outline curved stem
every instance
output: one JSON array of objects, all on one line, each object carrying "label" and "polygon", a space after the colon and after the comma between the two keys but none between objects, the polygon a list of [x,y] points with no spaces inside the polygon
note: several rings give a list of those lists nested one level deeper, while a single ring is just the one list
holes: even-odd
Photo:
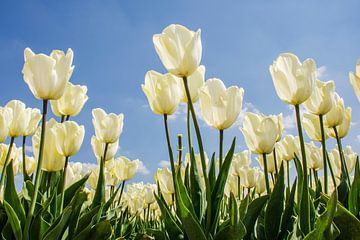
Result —
[{"label": "curved stem", "polygon": [[126,183],[125,179],[122,183],[119,197],[118,202],[119,205],[121,202],[121,200],[123,193],[125,185],[125,181]]},{"label": "curved stem", "polygon": [[175,167],[173,153],[171,143],[169,131],[168,126],[167,116],[168,115],[164,114],[164,122],[166,137],[167,142],[168,150],[170,161],[171,168],[173,180],[174,188],[176,188],[175,185]]},{"label": "curved stem", "polygon": [[326,147],[325,134],[323,120],[323,115],[319,115],[320,124],[321,134],[321,138],[322,150],[323,156],[324,174],[324,191],[327,195],[328,191],[328,173],[327,169],[326,152]]},{"label": "curved stem", "polygon": [[41,175],[41,170],[43,159],[43,151],[45,140],[46,122],[46,118],[47,110],[48,100],[43,100],[43,108],[42,121],[41,134],[39,151],[38,160],[37,171],[36,169],[35,186],[34,193],[32,197],[31,205],[29,210],[25,224],[23,237],[24,236],[27,238],[29,236],[29,232],[30,224],[31,223],[35,208],[37,197],[38,192],[40,185],[41,179],[42,173]]},{"label": "curved stem", "polygon": [[348,182],[348,183],[350,187],[351,183],[348,171],[347,166],[344,155],[343,153],[341,140],[338,135],[338,131],[337,131],[336,127],[333,127],[335,134],[338,147],[339,154],[340,158],[341,166],[341,175],[345,174],[345,176]]},{"label": "curved stem", "polygon": [[219,131],[219,173],[221,168],[222,167],[223,155],[223,144],[224,130],[222,129],[220,130]]},{"label": "curved stem", "polygon": [[267,162],[266,155],[265,153],[261,154],[263,155],[264,171],[265,179],[266,189],[268,194],[270,194],[270,186],[268,176],[268,171]]},{"label": "curved stem", "polygon": [[11,137],[10,142],[7,153],[4,163],[1,176],[0,179],[0,189],[2,185],[2,184],[4,180],[5,170],[9,160],[11,154],[12,148],[14,141],[15,138],[13,137]]},{"label": "curved stem", "polygon": [[275,170],[275,179],[277,179],[278,173],[277,161],[276,152],[276,148],[274,145],[273,154],[273,158]]},{"label": "curved stem", "polygon": [[189,105],[187,105],[187,127],[188,143],[188,149],[189,147],[188,152],[190,153],[192,148],[192,144],[191,131],[191,114]]}]

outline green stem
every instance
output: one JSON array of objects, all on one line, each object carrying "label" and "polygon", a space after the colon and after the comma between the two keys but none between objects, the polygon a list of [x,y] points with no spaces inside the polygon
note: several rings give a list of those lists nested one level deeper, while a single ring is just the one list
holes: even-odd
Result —
[{"label": "green stem", "polygon": [[266,189],[268,194],[270,194],[270,186],[268,176],[268,169],[267,164],[266,153],[261,154],[263,155],[264,171],[265,179]]},{"label": "green stem", "polygon": [[65,119],[65,121],[68,121],[70,119],[70,115],[67,115]]},{"label": "green stem", "polygon": [[189,104],[187,106],[187,127],[188,143],[188,148],[189,146],[188,152],[190,153],[192,148],[192,144],[191,131],[191,114]]},{"label": "green stem", "polygon": [[175,176],[176,176],[174,160],[172,148],[171,143],[169,131],[168,126],[167,116],[168,115],[164,114],[164,122],[166,137],[170,162],[172,174],[174,187],[174,188],[176,192]]},{"label": "green stem", "polygon": [[66,179],[66,175],[69,157],[65,157],[65,162],[64,166],[63,175],[61,190],[61,202],[60,213],[62,212],[64,203],[65,189]]},{"label": "green stem", "polygon": [[326,143],[324,126],[323,121],[323,115],[319,115],[320,124],[321,134],[321,138],[322,150],[323,156],[324,174],[324,191],[327,195],[328,191],[328,173],[327,169],[326,152]]},{"label": "green stem", "polygon": [[[300,218],[300,224],[304,233],[306,234],[310,232],[311,228],[310,223],[310,212],[309,195],[307,169],[308,169],[307,164],[306,154],[304,140],[302,129],[301,119],[300,114],[300,109],[299,105],[295,105],[296,116],[298,132],[299,135],[301,151],[302,156],[303,174],[304,172],[303,181],[303,187],[302,194],[305,194],[305,196],[300,198],[306,201],[305,203],[300,203],[300,212],[302,212],[302,214]],[[302,209],[304,207],[307,209]]]},{"label": "green stem", "polygon": [[221,129],[219,131],[219,173],[222,166],[223,156],[223,143],[224,131],[225,130]]},{"label": "green stem", "polygon": [[22,161],[23,177],[24,183],[28,180],[30,180],[30,178],[27,173],[26,168],[26,148],[25,150],[26,146],[26,136],[23,136],[22,143],[22,157],[23,163]]},{"label": "green stem", "polygon": [[9,160],[11,154],[12,148],[14,141],[15,138],[13,137],[11,137],[10,142],[7,153],[4,163],[1,176],[0,179],[0,189],[2,185],[2,184],[4,180],[5,170]]},{"label": "green stem", "polygon": [[290,165],[290,161],[286,161],[287,165],[287,180],[288,186],[290,189],[290,170],[289,172]]},{"label": "green stem", "polygon": [[345,174],[345,176],[348,182],[348,183],[350,187],[351,183],[348,171],[347,166],[344,155],[343,153],[341,140],[338,135],[338,131],[337,131],[336,127],[333,127],[335,134],[338,147],[339,154],[340,158],[341,166],[341,175]]},{"label": "green stem", "polygon": [[29,230],[32,219],[34,212],[38,193],[40,185],[41,179],[41,170],[43,159],[43,151],[45,140],[46,122],[46,118],[47,110],[48,100],[43,100],[43,109],[42,120],[41,135],[39,151],[38,162],[36,173],[35,182],[35,186],[34,193],[32,197],[31,205],[29,210],[25,224],[23,237],[24,235],[27,239],[29,235]]},{"label": "green stem", "polygon": [[274,146],[273,152],[273,156],[275,171],[275,179],[277,179],[278,173],[277,162],[276,151],[276,147]]},{"label": "green stem", "polygon": [[65,119],[65,116],[63,115],[62,114],[60,122],[63,123]]},{"label": "green stem", "polygon": [[122,196],[123,194],[124,189],[125,185],[125,182],[127,181],[124,180],[121,185],[121,188],[119,198],[117,204],[118,205],[120,205]]},{"label": "green stem", "polygon": [[238,177],[237,175],[237,181],[238,195],[238,199],[241,200],[241,181],[239,180],[241,180],[239,175]]},{"label": "green stem", "polygon": [[182,153],[183,149],[182,142],[182,135],[180,134],[178,134],[178,167],[180,170],[182,163]]}]

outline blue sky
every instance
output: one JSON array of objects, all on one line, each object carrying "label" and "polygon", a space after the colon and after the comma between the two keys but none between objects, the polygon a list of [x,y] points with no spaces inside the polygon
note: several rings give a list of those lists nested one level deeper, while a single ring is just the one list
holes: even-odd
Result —
[{"label": "blue sky", "polygon": [[[293,52],[303,60],[310,57],[315,59],[320,70],[320,80],[335,80],[337,92],[344,98],[346,105],[353,107],[353,124],[351,132],[344,142],[352,145],[355,150],[360,151],[360,144],[356,136],[360,134],[359,117],[359,104],[348,81],[348,71],[354,71],[356,60],[360,58],[359,1],[259,1],[158,1],[152,0],[110,1],[77,0],[79,1],[1,1],[0,6],[0,61],[1,85],[0,104],[3,105],[11,99],[20,99],[30,106],[40,108],[41,103],[33,97],[22,77],[23,51],[25,47],[30,47],[36,52],[50,53],[52,49],[73,49],[75,69],[71,81],[76,84],[88,85],[89,99],[83,111],[74,120],[86,126],[86,135],[82,150],[70,160],[96,163],[90,146],[90,137],[94,133],[91,121],[91,110],[99,106],[109,112],[125,113],[124,131],[121,137],[119,155],[125,155],[132,159],[140,158],[150,173],[146,175],[144,170],[135,180],[151,181],[160,161],[168,159],[161,116],[154,115],[149,108],[140,87],[143,82],[146,71],[153,69],[161,72],[165,71],[155,52],[152,41],[152,35],[161,32],[163,28],[172,23],[178,23],[194,30],[201,28],[202,32],[203,54],[202,64],[206,65],[206,78],[215,77],[221,78],[227,86],[236,85],[245,88],[244,107],[249,111],[260,111],[266,114],[276,114],[284,111],[288,133],[295,133],[294,122],[289,107],[280,101],[274,90],[268,67],[280,52]],[[208,155],[217,150],[217,131],[208,129],[202,121],[202,130]],[[186,133],[182,106],[170,123],[172,138],[174,145],[177,133]],[[224,132],[227,147],[234,135],[238,138],[237,151],[245,148],[238,125]]]}]

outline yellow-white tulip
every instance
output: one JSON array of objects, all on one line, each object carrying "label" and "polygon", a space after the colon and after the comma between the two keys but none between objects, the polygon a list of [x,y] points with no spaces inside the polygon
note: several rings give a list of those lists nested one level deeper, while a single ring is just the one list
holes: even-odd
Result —
[{"label": "yellow-white tulip", "polygon": [[106,161],[105,166],[105,179],[106,185],[115,186],[119,183],[119,178],[116,174],[116,165],[117,165],[114,159],[110,159],[112,160]]},{"label": "yellow-white tulip", "polygon": [[160,186],[161,192],[164,193],[169,194],[173,194],[175,193],[173,180],[171,171],[167,168],[160,168],[162,169],[158,169],[155,175],[155,179],[156,183],[158,181]]},{"label": "yellow-white tulip", "polygon": [[200,64],[202,55],[201,32],[199,29],[197,32],[192,31],[181,25],[172,24],[167,27],[159,34],[155,34],[153,37],[153,42],[157,53],[160,59],[167,70],[171,73],[179,77],[190,76],[197,68]]},{"label": "yellow-white tulip", "polygon": [[277,126],[278,135],[276,141],[277,142],[279,142],[281,140],[283,131],[284,131],[284,126],[282,113],[278,114],[280,115],[270,115],[276,124]]},{"label": "yellow-white tulip", "polygon": [[250,166],[251,162],[251,152],[248,150],[244,150],[244,151],[237,153],[234,154],[233,157],[231,164],[231,170],[230,170],[233,175],[240,176],[240,171],[243,167]]},{"label": "yellow-white tulip", "polygon": [[169,73],[165,74],[162,74],[152,70],[146,73],[145,77],[145,81],[142,85],[142,89],[148,100],[151,110],[156,114],[165,115],[163,114],[169,115],[173,114],[176,110],[180,102],[181,96],[181,90],[180,85],[176,77]]},{"label": "yellow-white tulip", "polygon": [[[233,175],[229,175],[226,182],[224,191],[224,195],[228,198],[229,198],[231,193],[233,194],[235,198],[238,198],[239,194],[239,189],[238,182],[239,184],[239,179],[237,176]],[[241,194],[241,189],[243,189],[243,184],[242,186],[243,179],[240,178],[240,192]]]},{"label": "yellow-white tulip", "polygon": [[85,129],[83,125],[79,126],[76,122],[72,121],[67,121],[65,122],[56,124],[56,126],[51,130],[53,130],[56,137],[55,142],[57,151],[62,155],[66,157],[69,157],[74,155],[79,151],[83,141],[85,133]]},{"label": "yellow-white tulip", "polygon": [[[14,175],[16,175],[18,171],[19,164],[21,160],[20,160],[22,155],[21,148],[17,148],[15,142],[12,147],[12,149],[8,163],[9,165],[10,160],[13,160],[13,169]],[[0,146],[0,170],[2,170],[4,166],[7,154],[9,149],[9,145],[1,143]]]},{"label": "yellow-white tulip", "polygon": [[258,194],[262,194],[266,192],[265,176],[263,172],[261,171],[259,171],[258,179],[256,183],[256,193]]},{"label": "yellow-white tulip", "polygon": [[92,167],[90,170],[90,174],[88,179],[88,183],[91,188],[92,189],[96,189],[98,180],[99,169],[98,165],[97,167]]},{"label": "yellow-white tulip", "polygon": [[317,70],[315,61],[312,59],[306,59],[302,64],[297,56],[291,53],[281,53],[278,57],[269,68],[277,94],[281,100],[288,104],[297,105],[302,103],[306,101],[311,95],[313,90],[313,86],[316,78],[316,70]]},{"label": "yellow-white tulip", "polygon": [[[333,150],[329,153],[329,159],[331,163],[332,167],[334,171],[334,175],[338,178],[340,178],[341,174],[341,162],[339,153],[337,145],[336,145]],[[353,152],[350,146],[348,146],[343,150],[344,154],[344,157],[347,168],[348,173],[350,174],[354,169],[356,161],[356,153]]]},{"label": "yellow-white tulip", "polygon": [[[312,141],[316,141],[321,142],[322,140],[321,134],[320,121],[319,116],[313,114],[305,113],[304,112],[302,119],[303,126],[307,134]],[[328,139],[329,137],[329,131],[328,129],[324,129],[325,133],[325,139]]]},{"label": "yellow-white tulip", "polygon": [[252,168],[248,166],[247,167],[243,167],[240,172],[241,173],[240,177],[242,181],[242,185],[246,188],[252,188],[256,186],[256,182],[258,181],[259,171],[259,169],[257,168]]},{"label": "yellow-white tulip", "polygon": [[52,100],[50,101],[52,110],[55,115],[60,116],[75,116],[79,114],[88,99],[87,92],[87,88],[86,86],[76,85],[71,84],[73,83],[68,82],[65,88],[64,95],[63,93],[62,97],[56,100]]},{"label": "yellow-white tulip", "polygon": [[[276,171],[275,166],[274,157],[273,153],[269,153],[271,154],[267,154],[266,158],[268,171],[270,173],[275,173]],[[277,170],[279,171],[281,163],[281,159],[282,153],[280,147],[276,146],[276,162]],[[260,156],[260,155],[256,158],[260,165],[262,169],[264,169],[264,165],[263,156]]]},{"label": "yellow-white tulip", "polygon": [[[338,133],[338,137],[340,138],[344,138],[348,133],[349,129],[351,125],[351,119],[352,111],[351,107],[347,107],[345,111],[343,120],[341,124],[337,126],[336,127]],[[335,132],[331,129],[329,131],[330,136],[334,138],[336,138]]]},{"label": "yellow-white tulip", "polygon": [[279,143],[278,145],[281,150],[281,160],[286,161],[290,161],[294,159],[296,154],[298,157],[300,152],[299,146],[300,146],[299,138],[298,136],[294,137],[293,135],[286,135]]},{"label": "yellow-white tulip", "polygon": [[80,170],[80,173],[79,170],[79,166],[81,167],[82,166],[81,163],[76,163],[72,164],[69,164],[66,170],[66,177],[65,188],[67,188],[73,184],[78,181],[83,177]]},{"label": "yellow-white tulip", "polygon": [[271,117],[253,113],[247,112],[245,115],[243,123],[243,128],[240,129],[243,134],[246,143],[248,148],[254,153],[261,154],[265,153],[267,154],[272,152],[277,139],[279,134],[278,131],[278,126],[276,122]]},{"label": "yellow-white tulip", "polygon": [[6,138],[9,134],[10,124],[11,126],[13,116],[12,111],[12,109],[5,107],[0,107],[0,142],[4,142]]},{"label": "yellow-white tulip", "polygon": [[53,50],[49,56],[44,54],[34,54],[30,48],[26,48],[24,51],[24,57],[25,61],[22,72],[24,80],[25,80],[34,96],[38,99],[51,100],[55,100],[60,98],[64,94],[65,87],[71,76],[74,68],[72,65],[73,57],[73,51],[70,49],[68,49],[66,55],[63,51],[57,50]]},{"label": "yellow-white tulip", "polygon": [[100,140],[105,143],[114,143],[118,140],[123,129],[123,123],[124,115],[122,114],[117,115],[113,113],[111,113],[107,114],[103,109],[97,108],[92,110],[93,122],[96,137]]},{"label": "yellow-white tulip", "polygon": [[319,80],[316,80],[314,89],[309,99],[304,102],[304,105],[309,112],[316,115],[323,115],[327,113],[331,110],[334,100],[334,96],[335,86],[334,81],[323,82]]},{"label": "yellow-white tulip", "polygon": [[[43,151],[43,160],[41,168],[45,171],[50,172],[58,171],[64,168],[64,164],[65,158],[57,151],[56,146],[56,140],[57,136],[54,129],[57,124],[56,120],[52,118],[47,122],[46,128],[45,135],[46,142],[45,140]],[[38,159],[39,153],[41,134],[41,127],[38,127],[32,139],[32,143],[34,155],[36,159]]]},{"label": "yellow-white tulip", "polygon": [[[204,84],[205,76],[205,66],[201,65],[188,77],[188,86],[191,98],[192,103],[196,102],[198,100],[199,96],[199,92],[201,88]],[[182,78],[178,78],[178,80],[182,90],[181,102],[187,103],[188,101],[185,88],[183,82]]]},{"label": "yellow-white tulip", "polygon": [[354,74],[354,72],[350,72],[349,75],[349,79],[355,93],[359,101],[360,101],[360,59],[358,59],[356,65],[356,69]]},{"label": "yellow-white tulip", "polygon": [[143,192],[144,201],[146,205],[154,203],[156,201],[154,193],[156,190],[156,186],[157,185],[148,183],[144,185]]},{"label": "yellow-white tulip", "polygon": [[356,163],[357,155],[358,154],[353,151],[351,146],[347,145],[343,150],[344,154],[344,156],[346,163],[349,175],[354,170]]},{"label": "yellow-white tulip", "polygon": [[140,161],[137,159],[132,161],[124,156],[122,156],[115,159],[115,173],[118,178],[122,181],[124,181],[132,179],[136,173],[140,165]]},{"label": "yellow-white tulip", "polygon": [[[200,154],[199,153],[197,154],[193,154],[195,155],[195,159],[197,170],[199,174],[199,176],[203,177],[202,176],[204,175],[202,170],[202,166]],[[185,156],[185,160],[184,163],[186,167],[188,163],[189,165],[191,165],[190,154],[188,153],[187,152]],[[206,167],[205,167],[207,170],[209,160],[206,153],[205,154],[205,159]]]},{"label": "yellow-white tulip", "polygon": [[206,81],[204,85],[200,90],[199,96],[201,113],[206,123],[211,127],[221,130],[229,128],[237,119],[241,111],[244,91],[243,89],[236,86],[232,86],[228,88],[226,88],[223,82],[219,79],[214,78]]},{"label": "yellow-white tulip", "polygon": [[[100,140],[95,136],[92,136],[91,141],[91,145],[94,153],[98,161],[102,158],[103,158],[105,147],[105,143]],[[114,143],[112,143],[108,145],[108,148],[106,154],[106,158],[105,160],[107,161],[113,158],[114,158],[115,155],[118,149],[118,140]]]},{"label": "yellow-white tulip", "polygon": [[305,143],[306,147],[306,151],[308,162],[308,168],[310,169],[321,170],[323,167],[323,161],[322,152],[321,148],[319,148],[312,142],[308,143]]},{"label": "yellow-white tulip", "polygon": [[324,122],[325,124],[328,128],[332,128],[337,126],[341,124],[343,120],[345,112],[344,102],[342,98],[336,93],[334,95],[334,104],[331,109],[325,116]]},{"label": "yellow-white tulip", "polygon": [[[36,170],[37,165],[37,161],[33,158],[35,157],[28,156],[25,156],[25,169],[27,174],[29,175],[33,174]],[[21,162],[21,167],[19,169],[22,174],[23,174],[23,171],[22,164]]]}]

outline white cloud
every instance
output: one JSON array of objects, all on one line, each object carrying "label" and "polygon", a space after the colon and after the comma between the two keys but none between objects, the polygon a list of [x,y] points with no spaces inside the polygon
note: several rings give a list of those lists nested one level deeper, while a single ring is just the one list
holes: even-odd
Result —
[{"label": "white cloud", "polygon": [[140,162],[140,166],[139,164],[138,172],[142,175],[146,175],[150,174],[150,172],[141,160]]},{"label": "white cloud", "polygon": [[25,152],[29,153],[33,153],[33,149],[32,146],[30,146],[26,145],[25,148]]},{"label": "white cloud", "polygon": [[160,162],[159,160],[158,166],[162,168],[165,167],[170,167],[170,162],[165,160],[161,160]]},{"label": "white cloud", "polygon": [[359,144],[360,142],[360,135],[357,135],[356,138],[356,140]]},{"label": "white cloud", "polygon": [[320,66],[318,69],[317,67],[317,78],[322,78],[327,76],[327,67],[323,65],[324,66]]},{"label": "white cloud", "polygon": [[287,130],[294,129],[296,126],[296,115],[295,110],[291,108],[291,113],[287,114],[289,115],[284,115],[283,117],[284,129]]},{"label": "white cloud", "polygon": [[239,127],[237,126],[242,126],[242,125],[244,118],[246,112],[252,112],[258,114],[260,114],[260,112],[255,105],[249,102],[244,102],[242,108],[242,109],[237,120],[234,124],[233,126]]}]

